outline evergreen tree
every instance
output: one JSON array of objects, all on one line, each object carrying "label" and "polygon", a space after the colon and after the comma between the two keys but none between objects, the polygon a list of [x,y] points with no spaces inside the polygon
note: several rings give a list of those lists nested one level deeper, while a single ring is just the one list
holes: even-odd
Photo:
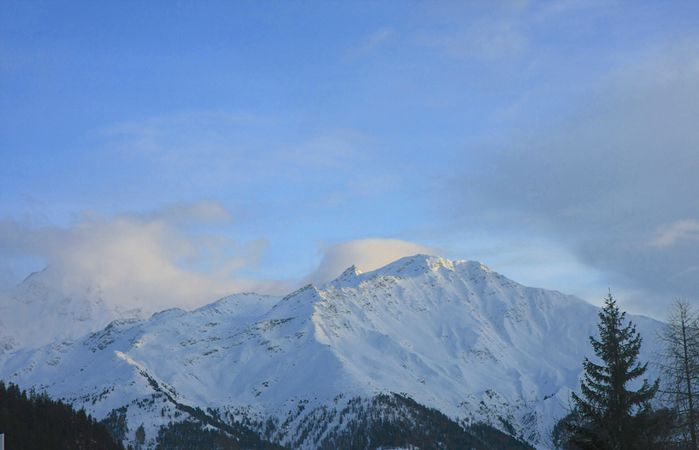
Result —
[{"label": "evergreen tree", "polygon": [[126,416],[126,407],[121,407],[121,408],[112,410],[107,416],[106,418],[101,421],[101,424],[105,426],[111,435],[116,441],[121,442],[126,440],[128,436],[127,435],[129,431]]},{"label": "evergreen tree", "polygon": [[21,391],[17,385],[11,384],[6,385],[0,380],[0,433],[5,434],[6,449],[107,450],[123,449],[120,443],[114,441],[105,427],[86,414],[84,410],[75,411],[71,406],[58,401],[51,400],[46,394],[41,393]]},{"label": "evergreen tree", "polygon": [[141,424],[137,429],[135,433],[136,448],[138,450],[142,449],[144,444],[145,444],[145,432],[143,424]]},{"label": "evergreen tree", "polygon": [[637,362],[642,340],[633,323],[625,321],[625,313],[620,310],[610,292],[600,313],[598,326],[599,338],[589,337],[594,351],[601,363],[597,364],[585,358],[583,365],[585,373],[581,386],[581,396],[572,393],[572,398],[580,420],[570,424],[571,442],[578,448],[619,450],[653,448],[652,442],[660,438],[659,421],[666,421],[666,414],[659,414],[651,409],[649,402],[657,392],[659,383],[657,380],[651,385],[644,379],[639,389],[630,391],[628,384],[642,376],[646,372],[647,363],[642,364]]}]

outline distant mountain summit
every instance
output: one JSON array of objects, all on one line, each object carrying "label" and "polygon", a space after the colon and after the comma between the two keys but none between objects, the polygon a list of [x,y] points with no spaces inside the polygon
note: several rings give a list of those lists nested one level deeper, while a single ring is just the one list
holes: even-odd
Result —
[{"label": "distant mountain summit", "polygon": [[81,289],[66,289],[60,276],[49,267],[41,271],[32,273],[10,293],[9,303],[0,306],[0,353],[24,347],[39,347],[56,341],[77,339],[89,332],[99,330],[115,319],[138,318],[143,317],[144,313],[141,309],[126,310],[111,306],[104,300],[100,287],[85,283]]},{"label": "distant mountain summit", "polygon": [[[0,358],[0,378],[46,391],[55,398],[62,398],[100,418],[121,414],[132,430],[123,439],[134,441],[133,432],[142,422],[152,445],[161,426],[194,418],[211,427],[241,423],[267,441],[294,448],[322,448],[356,426],[370,427],[370,417],[404,417],[397,412],[375,413],[388,405],[400,404],[403,412],[412,401],[442,413],[462,427],[484,422],[540,448],[549,448],[552,424],[567,410],[570,391],[577,389],[583,357],[591,354],[587,337],[595,333],[598,308],[575,297],[544,289],[525,287],[474,261],[455,261],[421,254],[398,260],[377,270],[362,273],[352,266],[331,282],[302,288],[282,298],[248,294],[234,295],[192,311],[168,310],[144,319],[118,320],[75,341],[56,343],[34,350],[20,350]],[[653,336],[661,323],[642,316],[630,316],[646,339],[641,359],[649,360],[653,350]],[[409,400],[389,400],[393,394]]]}]

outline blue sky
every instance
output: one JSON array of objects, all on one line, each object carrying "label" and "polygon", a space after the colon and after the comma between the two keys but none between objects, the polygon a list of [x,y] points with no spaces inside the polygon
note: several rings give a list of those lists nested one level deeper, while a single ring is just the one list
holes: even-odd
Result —
[{"label": "blue sky", "polygon": [[693,170],[699,166],[698,97],[699,85],[699,3],[690,1],[662,2],[567,1],[553,2],[130,2],[1,2],[0,11],[0,278],[10,284],[43,265],[50,264],[85,282],[117,286],[132,279],[118,264],[138,266],[139,281],[130,296],[168,297],[169,279],[193,277],[192,286],[216,286],[197,295],[203,302],[224,291],[253,288],[280,292],[307,280],[318,281],[352,260],[369,268],[405,253],[423,250],[454,258],[478,259],[522,283],[556,288],[597,302],[611,285],[630,309],[660,315],[673,296],[692,296],[698,289],[699,185]]}]

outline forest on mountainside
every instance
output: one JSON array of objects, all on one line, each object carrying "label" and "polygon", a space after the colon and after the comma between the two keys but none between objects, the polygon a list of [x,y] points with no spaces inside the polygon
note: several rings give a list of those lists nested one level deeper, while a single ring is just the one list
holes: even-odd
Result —
[{"label": "forest on mountainside", "polygon": [[5,434],[5,448],[15,450],[31,449],[80,450],[118,450],[123,449],[122,445],[114,440],[105,427],[81,410],[75,411],[70,405],[50,399],[46,394],[22,391],[17,385],[0,382],[0,433]]}]

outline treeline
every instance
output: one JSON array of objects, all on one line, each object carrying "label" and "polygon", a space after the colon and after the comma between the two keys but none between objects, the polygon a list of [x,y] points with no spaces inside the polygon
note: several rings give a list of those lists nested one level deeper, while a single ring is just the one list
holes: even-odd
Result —
[{"label": "treeline", "polygon": [[105,427],[98,423],[83,410],[76,411],[69,405],[51,399],[45,394],[27,393],[14,384],[6,384],[0,381],[0,432],[5,434],[5,448],[13,450],[35,449],[98,450],[119,450],[124,448],[120,443],[115,442]]},{"label": "treeline", "polygon": [[[486,424],[478,424],[464,427],[437,410],[420,404],[407,396],[396,394],[380,394],[365,402],[359,397],[350,400],[337,419],[346,426],[339,430],[327,430],[321,441],[313,444],[320,450],[359,450],[389,448],[418,448],[424,450],[462,449],[485,450],[535,450],[531,446]],[[264,442],[259,442],[255,445],[243,444],[229,433],[210,427],[195,418],[161,427],[157,437],[157,449],[178,450],[203,449],[220,450],[254,449],[273,448]],[[304,436],[299,436],[297,441],[290,444],[290,448],[306,447],[309,443]],[[322,427],[326,431],[327,421],[318,420],[308,425]],[[283,449],[275,444],[274,448]]]},{"label": "treeline", "polygon": [[262,448],[260,447],[249,447],[241,446],[237,439],[220,430],[211,428],[207,429],[204,423],[194,420],[187,420],[182,422],[172,423],[166,427],[161,427],[158,433],[157,440],[157,450],[186,450],[197,449],[220,450],[238,450],[244,448]]},{"label": "treeline", "polygon": [[464,427],[436,409],[425,406],[405,395],[393,394],[377,394],[372,400],[370,405],[363,407],[358,397],[355,402],[350,402],[345,427],[337,432],[329,432],[317,447],[322,450],[344,449],[355,450],[390,448],[412,448],[426,450],[457,449],[488,450],[535,450],[529,444],[483,423]]},{"label": "treeline", "polygon": [[[610,293],[605,299],[598,321],[598,334],[590,337],[591,351],[596,357],[584,359],[580,393],[571,395],[572,411],[553,428],[552,443],[560,450],[698,450],[697,423],[699,419],[699,314],[685,301],[676,301],[660,336],[664,350],[653,363],[661,370],[662,378],[654,380],[644,378],[650,362],[639,361],[642,338]],[[324,433],[318,448],[366,449],[379,447],[504,449],[532,449],[528,444],[487,425],[463,427],[435,409],[424,407],[405,395],[383,394],[375,397],[366,406],[358,399],[351,400],[339,419],[345,426],[341,429]],[[27,393],[14,384],[6,385],[0,380],[0,433],[4,433],[6,449],[123,449],[120,443],[128,433],[125,410],[113,411],[103,423],[98,423],[82,410],[76,411],[69,405],[51,399],[45,394]],[[231,424],[197,409],[178,404],[177,408],[189,414],[190,420],[161,427],[155,440],[158,449],[221,449],[257,448],[278,449],[284,448],[264,440],[241,424]],[[139,449],[145,445],[145,432],[141,425],[136,431],[136,445]],[[314,425],[326,427],[328,423],[322,420]]]},{"label": "treeline", "polygon": [[596,358],[583,360],[584,373],[579,394],[572,393],[573,410],[555,426],[552,436],[553,443],[558,449],[573,450],[697,450],[697,437],[696,428],[699,399],[699,317],[686,301],[676,301],[660,336],[664,349],[655,362],[664,378],[651,381],[643,378],[649,363],[638,361],[642,340],[633,323],[628,321],[610,292],[599,315],[598,335],[589,337]]}]

